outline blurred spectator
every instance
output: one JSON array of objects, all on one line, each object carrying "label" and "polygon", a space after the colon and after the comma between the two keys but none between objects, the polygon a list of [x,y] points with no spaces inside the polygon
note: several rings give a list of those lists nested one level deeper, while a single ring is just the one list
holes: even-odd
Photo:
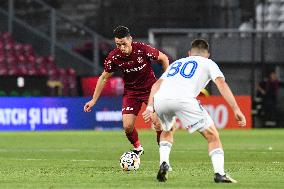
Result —
[{"label": "blurred spectator", "polygon": [[280,86],[284,85],[279,80],[275,71],[271,71],[273,72],[270,72],[267,79],[265,79],[258,84],[257,88],[258,96],[263,99],[262,100],[262,111],[260,115],[262,115],[264,119],[264,126],[269,126],[271,127],[276,126],[277,116],[278,111],[277,110],[277,100]]},{"label": "blurred spectator", "polygon": [[[55,60],[53,56],[36,56],[33,46],[30,44],[24,44],[16,42],[8,31],[3,33],[0,33],[0,76],[23,76],[28,78],[28,76],[38,76],[38,78],[43,78],[47,77],[48,79],[47,85],[50,96],[78,96],[76,74],[75,70],[71,68],[65,69],[57,67]],[[20,95],[15,91],[6,95]],[[90,49],[90,44],[86,44],[85,47]],[[28,96],[27,93],[21,93],[21,95]],[[3,92],[0,92],[0,96],[4,94]],[[36,96],[38,94],[34,93],[32,94]],[[35,88],[38,86],[34,86]]]}]

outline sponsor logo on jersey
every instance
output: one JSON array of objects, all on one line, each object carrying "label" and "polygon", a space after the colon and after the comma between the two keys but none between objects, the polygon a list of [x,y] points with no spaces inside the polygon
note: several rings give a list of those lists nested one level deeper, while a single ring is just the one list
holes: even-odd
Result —
[{"label": "sponsor logo on jersey", "polygon": [[143,63],[143,58],[142,57],[138,57],[137,59],[138,63],[141,63],[139,64]]},{"label": "sponsor logo on jersey", "polygon": [[145,64],[141,65],[143,66],[134,67],[136,68],[125,69],[124,72],[128,73],[132,72],[136,72],[141,70],[147,65]]}]

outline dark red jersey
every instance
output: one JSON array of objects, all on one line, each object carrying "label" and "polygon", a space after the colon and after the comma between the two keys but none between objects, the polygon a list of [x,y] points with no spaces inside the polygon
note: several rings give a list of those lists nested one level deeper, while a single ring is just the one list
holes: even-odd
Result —
[{"label": "dark red jersey", "polygon": [[153,70],[151,66],[151,60],[157,60],[159,55],[159,51],[152,47],[143,43],[136,42],[132,42],[132,51],[130,55],[125,55],[117,48],[110,52],[104,63],[104,67],[105,71],[110,73],[116,71],[121,70],[123,74],[124,86],[124,95],[136,96],[137,95],[149,95],[152,86],[156,80]]}]

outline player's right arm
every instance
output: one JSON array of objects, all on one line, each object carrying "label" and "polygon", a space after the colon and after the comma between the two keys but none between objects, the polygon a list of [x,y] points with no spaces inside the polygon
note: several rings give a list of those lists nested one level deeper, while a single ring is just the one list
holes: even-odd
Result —
[{"label": "player's right arm", "polygon": [[107,80],[111,77],[113,73],[111,73],[104,71],[99,78],[97,82],[95,90],[93,94],[93,98],[85,104],[84,109],[85,112],[90,112],[92,107],[96,104],[97,101],[100,96],[103,89]]},{"label": "player's right arm", "polygon": [[235,118],[237,121],[238,125],[242,127],[246,125],[246,119],[242,112],[241,111],[239,107],[231,90],[225,80],[224,77],[218,77],[215,79],[215,83],[219,91],[224,98],[230,106],[234,112]]}]

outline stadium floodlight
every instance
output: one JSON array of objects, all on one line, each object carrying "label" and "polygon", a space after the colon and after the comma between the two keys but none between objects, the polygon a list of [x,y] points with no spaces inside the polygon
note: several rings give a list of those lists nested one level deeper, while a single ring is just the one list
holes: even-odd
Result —
[{"label": "stadium floodlight", "polygon": [[71,28],[71,24],[67,22],[66,25],[65,23],[66,28],[70,29]]},{"label": "stadium floodlight", "polygon": [[83,29],[82,31],[81,29],[80,34],[84,36],[86,33]]},{"label": "stadium floodlight", "polygon": [[213,37],[216,38],[220,38],[221,36],[221,34],[216,32],[216,33],[213,34]]},{"label": "stadium floodlight", "polygon": [[208,38],[209,36],[209,34],[207,33],[202,33],[199,35],[203,38]]},{"label": "stadium floodlight", "polygon": [[72,32],[76,33],[78,31],[77,27],[74,27],[74,25],[71,29]]},{"label": "stadium floodlight", "polygon": [[189,32],[187,36],[190,38],[196,37],[195,36],[195,34],[191,32]]}]

